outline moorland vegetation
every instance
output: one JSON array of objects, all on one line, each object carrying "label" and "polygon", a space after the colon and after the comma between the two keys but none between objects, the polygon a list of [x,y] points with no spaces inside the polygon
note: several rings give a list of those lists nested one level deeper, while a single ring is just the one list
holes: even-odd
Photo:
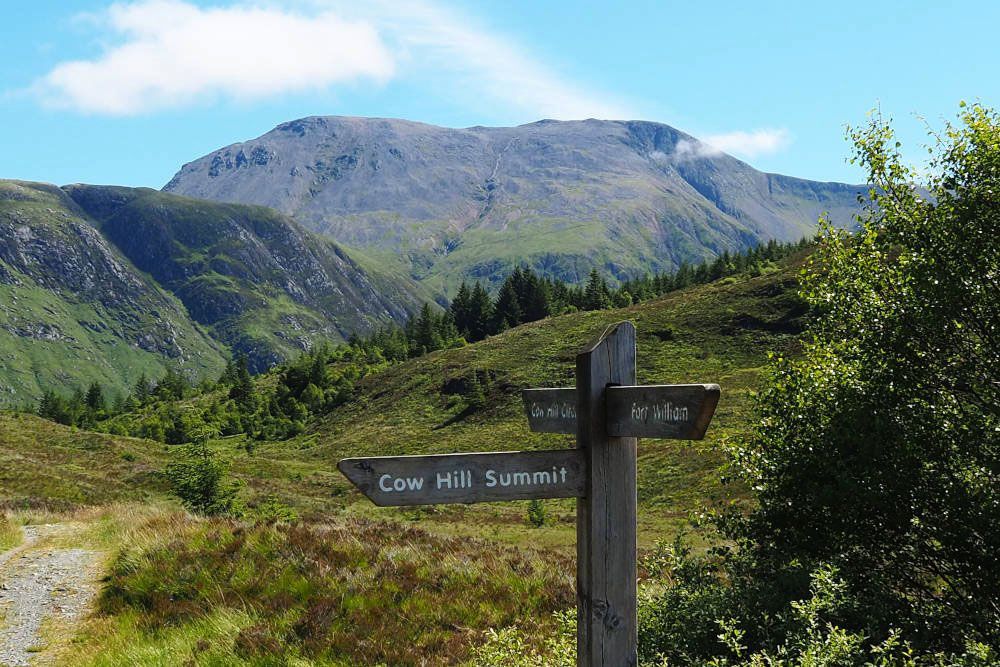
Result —
[{"label": "moorland vegetation", "polygon": [[[342,454],[433,452],[517,437],[533,447],[556,442],[526,433],[515,396],[520,387],[569,375],[572,344],[609,317],[639,319],[641,368],[676,381],[718,379],[733,401],[720,409],[710,443],[726,448],[725,487],[718,486],[722,454],[649,448],[640,458],[640,514],[703,503],[709,488],[720,497],[694,516],[698,544],[656,527],[661,540],[643,543],[640,589],[640,665],[980,667],[1000,662],[1000,376],[1000,116],[973,104],[937,137],[923,188],[902,161],[891,127],[877,115],[851,135],[872,184],[856,234],[826,228],[815,250],[647,301],[638,285],[627,289],[634,305],[610,312],[570,303],[577,312],[533,322],[494,316],[497,310],[527,317],[538,296],[521,303],[515,281],[532,282],[524,270],[489,303],[499,332],[465,346],[455,310],[439,315],[429,308],[404,328],[382,332],[398,347],[373,343],[380,334],[336,348],[322,348],[257,379],[237,359],[218,383],[134,392],[128,410],[108,410],[89,424],[109,434],[76,431],[36,417],[0,415],[0,424],[51,437],[53,450],[39,453],[35,438],[9,445],[20,462],[39,461],[37,475],[3,481],[38,496],[73,493],[72,479],[91,484],[98,503],[142,489],[148,508],[119,536],[97,611],[74,648],[89,664],[371,664],[572,665],[573,656],[572,566],[564,549],[543,544],[548,521],[560,524],[572,508],[552,502],[516,527],[531,538],[502,548],[499,528],[512,515],[469,512],[358,517],[345,490],[317,469]],[[122,478],[101,486],[87,470],[69,465],[59,479],[43,468],[58,455],[111,461]],[[492,522],[497,541],[472,540],[456,526],[475,521],[477,531]],[[181,496],[193,513],[155,507],[171,492]],[[76,400],[97,415],[99,386]],[[308,408],[293,420],[283,411],[291,398]],[[267,419],[302,422],[288,432]],[[764,348],[774,352],[762,377]],[[801,281],[797,298],[783,286]],[[158,436],[143,441],[115,433]],[[598,282],[580,292],[604,293]],[[156,418],[164,427],[143,433]]]}]

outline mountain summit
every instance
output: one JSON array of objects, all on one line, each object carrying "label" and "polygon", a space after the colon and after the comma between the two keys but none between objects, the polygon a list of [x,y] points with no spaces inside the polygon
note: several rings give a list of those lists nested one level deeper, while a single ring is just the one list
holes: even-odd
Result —
[{"label": "mountain summit", "polygon": [[697,261],[769,239],[796,239],[815,230],[818,216],[827,212],[836,224],[849,225],[861,186],[816,182],[762,172],[669,126],[644,121],[542,121],[511,128],[478,127],[451,129],[403,120],[344,117],[311,117],[284,123],[257,139],[228,146],[185,165],[165,187],[166,191],[213,200],[265,205],[290,215],[308,227],[386,258],[402,258],[413,276],[447,288],[462,278],[499,280],[516,264],[526,262],[545,274],[579,282],[595,266],[620,277],[676,268],[681,261]]}]

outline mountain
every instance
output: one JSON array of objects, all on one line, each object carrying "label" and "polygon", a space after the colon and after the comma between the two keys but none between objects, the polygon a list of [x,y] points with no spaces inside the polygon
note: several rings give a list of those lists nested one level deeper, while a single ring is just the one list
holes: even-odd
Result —
[{"label": "mountain", "polygon": [[378,325],[406,320],[424,297],[411,282],[364,268],[333,241],[311,234],[287,217],[265,207],[218,204],[145,189],[76,185],[65,188],[68,195],[97,222],[100,229],[134,264],[183,302],[194,321],[206,327],[215,339],[248,356],[252,370],[260,371],[309,347],[318,340],[344,340],[354,333],[366,333]]},{"label": "mountain", "polygon": [[379,256],[382,261],[399,261],[415,277],[435,287],[452,288],[462,277],[498,281],[514,266],[525,262],[542,273],[573,282],[582,281],[593,266],[620,278],[676,268],[681,261],[698,261],[770,239],[793,240],[814,232],[818,216],[827,212],[836,225],[850,225],[861,186],[816,182],[761,172],[669,126],[645,121],[543,121],[511,128],[478,127],[451,129],[402,120],[338,117],[310,117],[282,124],[257,139],[225,147],[183,166],[163,190],[211,200],[266,205],[292,216],[304,225]]},{"label": "mountain", "polygon": [[265,208],[204,202],[152,190],[78,185],[63,187],[37,183],[0,180],[0,407],[35,400],[46,387],[64,392],[97,381],[112,394],[124,393],[143,373],[155,380],[169,368],[182,370],[192,379],[217,375],[231,353],[247,354],[252,370],[262,370],[311,346],[316,340],[341,340],[385,323],[405,320],[426,297],[412,282],[365,266],[332,241],[308,232],[287,217]]},{"label": "mountain", "polygon": [[0,407],[37,397],[43,388],[67,388],[97,381],[117,393],[127,388],[143,373],[159,378],[168,367],[181,368],[193,377],[220,372],[224,363],[225,349],[193,322],[182,304],[139,270],[110,242],[100,234],[84,211],[63,191],[52,185],[0,180]]}]

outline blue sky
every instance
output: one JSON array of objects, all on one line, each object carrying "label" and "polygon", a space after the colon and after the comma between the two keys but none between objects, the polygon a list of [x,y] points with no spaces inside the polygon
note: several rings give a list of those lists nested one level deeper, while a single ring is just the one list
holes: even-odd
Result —
[{"label": "blue sky", "polygon": [[938,128],[956,113],[960,99],[997,105],[1000,89],[999,2],[726,2],[601,2],[546,0],[471,3],[454,0],[148,0],[109,2],[100,0],[4,0],[0,34],[0,177],[65,183],[86,182],[161,187],[182,164],[226,144],[258,136],[284,120],[320,114],[401,117],[454,127],[519,124],[543,118],[638,118],[668,123],[764,169],[819,180],[859,181],[862,173],[844,161],[851,151],[844,139],[844,124],[860,124],[874,105],[893,118],[912,160],[921,159],[927,124]]}]

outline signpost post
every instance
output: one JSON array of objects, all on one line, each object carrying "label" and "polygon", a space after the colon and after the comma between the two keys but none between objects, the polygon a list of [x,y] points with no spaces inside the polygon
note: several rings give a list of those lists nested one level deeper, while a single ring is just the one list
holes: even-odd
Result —
[{"label": "signpost post", "polygon": [[354,458],[341,460],[337,468],[376,505],[393,506],[577,497],[577,534],[578,666],[583,667],[620,667],[637,665],[636,564],[636,467],[638,438],[702,439],[721,396],[718,384],[636,386],[635,329],[629,321],[612,326],[576,357],[576,388],[527,389],[523,393],[524,408],[532,432],[576,434],[577,448],[568,450],[450,454],[442,455]]}]

